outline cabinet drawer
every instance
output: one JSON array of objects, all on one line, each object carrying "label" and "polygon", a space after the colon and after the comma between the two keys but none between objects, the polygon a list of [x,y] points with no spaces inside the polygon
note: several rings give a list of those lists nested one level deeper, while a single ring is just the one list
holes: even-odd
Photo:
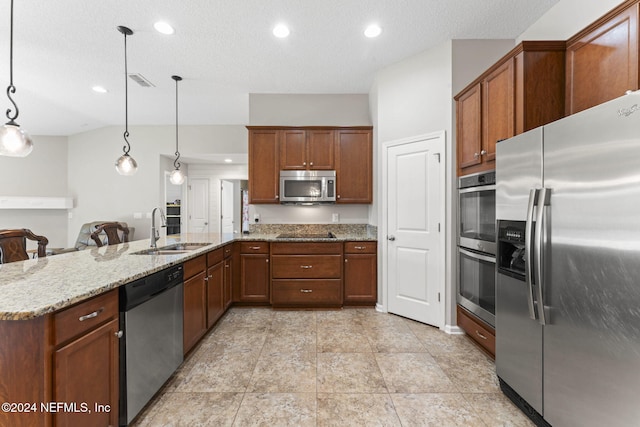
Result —
[{"label": "cabinet drawer", "polygon": [[377,242],[373,241],[355,241],[353,242],[345,242],[344,249],[345,253],[377,253]]},{"label": "cabinet drawer", "polygon": [[189,260],[184,263],[184,280],[187,280],[195,275],[205,271],[206,269],[207,257],[206,255],[202,255],[198,257],[190,260]]},{"label": "cabinet drawer", "polygon": [[287,306],[302,305],[325,306],[338,306],[342,304],[342,297],[341,280],[272,280],[272,288],[271,301],[273,306]]},{"label": "cabinet drawer", "polygon": [[233,251],[233,244],[228,244],[222,248],[223,250],[224,257],[226,258],[231,256]]},{"label": "cabinet drawer", "polygon": [[457,321],[459,326],[475,341],[486,350],[495,358],[495,332],[490,326],[486,325],[486,326],[478,320],[471,314],[457,305]]},{"label": "cabinet drawer", "polygon": [[271,244],[271,254],[290,254],[294,255],[301,254],[342,254],[342,243],[338,242],[317,243],[309,242],[291,243],[277,242]]},{"label": "cabinet drawer", "polygon": [[269,253],[269,242],[240,242],[240,252],[244,254],[250,253],[254,253],[265,254]]},{"label": "cabinet drawer", "polygon": [[341,278],[342,257],[339,255],[274,255],[272,258],[272,278],[277,279],[289,278],[314,279],[320,278],[337,279]]},{"label": "cabinet drawer", "polygon": [[54,315],[55,339],[55,346],[82,334],[107,321],[118,317],[118,290],[113,290],[104,294],[61,311]]},{"label": "cabinet drawer", "polygon": [[222,261],[224,257],[223,251],[222,247],[218,249],[214,250],[207,253],[207,266],[211,267],[217,264]]}]

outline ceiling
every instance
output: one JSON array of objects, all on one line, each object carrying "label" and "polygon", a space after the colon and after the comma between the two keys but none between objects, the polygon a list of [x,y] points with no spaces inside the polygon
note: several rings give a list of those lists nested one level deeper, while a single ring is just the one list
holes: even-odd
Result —
[{"label": "ceiling", "polygon": [[[14,81],[17,91],[14,97],[20,109],[19,124],[33,135],[70,135],[110,125],[124,125],[124,37],[116,28],[119,24],[131,28],[135,33],[127,38],[128,72],[141,74],[156,86],[145,89],[129,79],[129,125],[175,124],[175,84],[170,75],[180,75],[180,124],[248,124],[249,93],[316,93],[368,93],[376,71],[451,39],[515,38],[559,0],[186,0],[14,0]],[[0,10],[0,81],[3,91],[0,106],[2,111],[11,105],[3,92],[9,80],[9,0],[3,0]],[[290,26],[291,34],[287,39],[276,39],[270,31],[280,21]],[[175,29],[175,35],[167,36],[155,31],[152,24],[159,20],[168,21]],[[364,38],[363,29],[374,21],[382,27],[383,33],[376,39]],[[99,95],[90,89],[97,84],[105,87],[109,93]]]}]

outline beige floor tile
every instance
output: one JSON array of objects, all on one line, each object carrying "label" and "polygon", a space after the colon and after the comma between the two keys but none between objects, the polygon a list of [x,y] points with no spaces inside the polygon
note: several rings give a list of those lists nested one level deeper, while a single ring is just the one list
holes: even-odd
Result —
[{"label": "beige floor tile", "polygon": [[291,353],[268,353],[262,352],[259,358],[247,389],[247,392],[257,392],[276,393],[280,392],[291,393],[316,392],[316,353],[303,352]]},{"label": "beige floor tile", "polygon": [[413,321],[406,321],[410,329],[432,355],[442,355],[456,353],[480,353],[480,350],[472,343],[470,338],[463,334],[458,334],[454,335],[446,333],[433,326],[423,324]]},{"label": "beige floor tile", "polygon": [[502,393],[476,393],[472,394],[464,394],[465,398],[472,406],[489,427],[501,427],[505,426],[512,427],[535,427],[535,424],[521,411]]},{"label": "beige floor tile", "polygon": [[278,352],[316,352],[316,331],[308,329],[293,330],[288,328],[284,329],[271,329],[268,335],[262,351],[265,353]]},{"label": "beige floor tile", "polygon": [[320,353],[336,353],[359,352],[372,352],[372,348],[366,335],[354,329],[345,329],[326,327],[322,327],[318,329],[317,338],[317,351]]},{"label": "beige floor tile", "polygon": [[401,426],[400,421],[394,408],[392,400],[388,394],[367,394],[319,393],[317,399],[317,427],[336,427],[353,426],[382,427]]},{"label": "beige floor tile", "polygon": [[429,393],[427,394],[392,394],[391,396],[394,406],[403,426],[420,427],[418,426],[441,427],[484,427],[486,425],[460,393]]},{"label": "beige floor tile", "polygon": [[171,427],[218,426],[231,426],[235,417],[243,397],[243,393],[167,393],[138,420],[131,424],[131,427]]},{"label": "beige floor tile", "polygon": [[274,313],[274,311],[269,308],[232,307],[220,321],[221,325],[233,324],[237,327],[270,327]]},{"label": "beige floor tile", "polygon": [[329,393],[378,393],[387,392],[384,380],[372,353],[317,353],[317,391]]},{"label": "beige floor tile", "polygon": [[314,427],[316,424],[316,402],[315,393],[246,393],[237,414],[233,425],[240,427],[246,426],[267,427],[285,426],[300,427]]},{"label": "beige floor tile", "polygon": [[249,384],[254,368],[257,362],[259,353],[255,352],[251,353],[231,353],[209,352],[201,355],[198,361],[177,386],[175,390],[181,392],[244,392]]},{"label": "beige floor tile", "polygon": [[426,350],[424,346],[409,329],[405,326],[406,330],[391,328],[373,328],[366,331],[370,343],[374,352],[388,353],[393,352],[410,353],[425,352]]},{"label": "beige floor tile", "polygon": [[457,391],[451,381],[435,361],[432,356],[427,353],[377,353],[375,356],[381,371],[387,387],[390,393],[448,393]]},{"label": "beige floor tile", "polygon": [[478,351],[474,353],[460,354],[435,355],[434,358],[438,364],[451,380],[458,391],[468,393],[496,393],[500,392],[498,379],[495,370],[495,365],[492,360]]},{"label": "beige floor tile", "polygon": [[203,352],[239,352],[239,353],[260,351],[268,335],[268,329],[261,327],[234,327],[230,330],[225,328],[204,338],[201,346]]},{"label": "beige floor tile", "polygon": [[278,311],[274,312],[271,324],[271,330],[277,330],[304,331],[316,331],[316,311],[299,311],[295,310],[293,311]]}]

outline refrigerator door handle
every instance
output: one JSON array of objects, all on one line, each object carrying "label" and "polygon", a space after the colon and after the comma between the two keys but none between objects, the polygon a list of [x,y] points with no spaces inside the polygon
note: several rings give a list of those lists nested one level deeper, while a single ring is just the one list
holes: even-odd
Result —
[{"label": "refrigerator door handle", "polygon": [[533,261],[532,238],[533,212],[538,196],[538,189],[531,189],[530,192],[527,210],[525,234],[525,279],[527,287],[527,299],[529,311],[529,315],[532,320],[537,320],[534,305],[532,280],[533,268],[534,264]]},{"label": "refrigerator door handle", "polygon": [[543,232],[545,228],[544,219],[545,208],[549,203],[550,190],[546,188],[542,188],[539,193],[537,204],[536,221],[534,241],[535,241],[535,251],[534,255],[536,260],[535,271],[535,277],[537,293],[538,317],[540,325],[546,325],[546,318],[544,310],[543,290],[544,286],[543,261],[542,249],[543,245]]}]

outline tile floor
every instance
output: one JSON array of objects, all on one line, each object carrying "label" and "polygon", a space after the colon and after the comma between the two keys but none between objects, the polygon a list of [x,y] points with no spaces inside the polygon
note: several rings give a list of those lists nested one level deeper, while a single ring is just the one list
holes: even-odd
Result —
[{"label": "tile floor", "polygon": [[274,311],[268,308],[232,308],[204,339],[132,425],[137,427],[152,426],[408,426],[534,426],[500,391],[493,362],[465,337],[448,335],[435,328],[397,316],[377,312],[370,308],[327,311]]}]

